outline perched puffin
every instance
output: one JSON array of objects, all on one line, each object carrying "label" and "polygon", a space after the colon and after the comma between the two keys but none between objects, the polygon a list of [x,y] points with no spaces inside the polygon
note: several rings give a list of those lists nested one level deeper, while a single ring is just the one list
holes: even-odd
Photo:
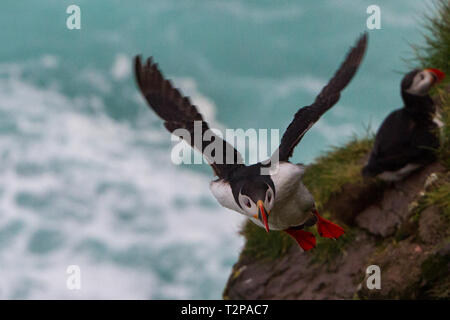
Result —
[{"label": "perched puffin", "polygon": [[362,171],[364,177],[377,177],[385,181],[393,182],[401,180],[417,169],[436,160],[435,149],[439,147],[438,127],[442,125],[439,119],[435,105],[429,94],[430,87],[444,79],[445,75],[441,70],[429,68],[421,70],[416,69],[405,75],[401,83],[401,93],[404,103],[404,107],[393,111],[383,122],[376,135],[374,145],[367,164]]},{"label": "perched puffin", "polygon": [[[210,190],[221,205],[244,215],[268,232],[272,229],[285,231],[294,238],[303,250],[310,250],[317,244],[313,233],[302,230],[305,226],[317,225],[320,236],[336,239],[344,233],[343,228],[321,217],[316,210],[314,199],[301,181],[304,170],[304,166],[288,162],[297,144],[318,119],[339,100],[341,91],[347,86],[355,74],[363,58],[367,44],[367,34],[363,34],[350,51],[339,69],[310,106],[299,109],[283,136],[279,147],[276,152],[278,158],[276,162],[278,170],[273,174],[262,174],[262,169],[271,165],[276,157],[272,156],[269,160],[248,166],[242,163],[242,159],[238,151],[215,134],[209,141],[194,138],[187,141],[191,146],[202,152],[218,178],[210,183]],[[165,127],[172,133],[188,140],[177,133],[177,129],[184,129],[193,134],[195,123],[200,123],[203,135],[209,127],[195,106],[165,79],[151,57],[143,65],[138,55],[135,59],[135,74],[138,87],[150,106],[164,121]],[[214,156],[207,155],[205,151],[212,142],[219,142],[223,147],[223,156],[227,161],[217,161]]]}]

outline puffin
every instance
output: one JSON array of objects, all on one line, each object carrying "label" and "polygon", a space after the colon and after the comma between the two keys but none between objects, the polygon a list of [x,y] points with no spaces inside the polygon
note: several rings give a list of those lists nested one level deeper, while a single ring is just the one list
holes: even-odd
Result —
[{"label": "puffin", "polygon": [[439,146],[438,128],[443,125],[439,118],[439,114],[433,100],[429,94],[430,89],[445,78],[445,74],[441,70],[433,68],[416,69],[406,74],[401,81],[401,95],[404,103],[403,107],[390,113],[381,125],[375,137],[375,141],[367,162],[362,171],[363,177],[376,177],[386,182],[393,183],[402,180],[418,169],[436,160],[435,151]]},{"label": "puffin", "polygon": [[[274,230],[285,232],[291,236],[305,252],[316,246],[316,240],[313,233],[303,230],[304,228],[316,225],[320,236],[335,239],[344,234],[344,229],[336,224],[320,216],[316,208],[314,198],[302,182],[305,166],[290,162],[294,149],[306,133],[321,116],[339,101],[341,92],[349,83],[356,73],[366,51],[368,36],[365,32],[359,38],[354,46],[350,49],[341,65],[329,82],[325,85],[312,104],[299,109],[284,133],[279,146],[269,159],[250,165],[245,165],[239,152],[230,144],[214,133],[193,104],[174,87],[170,81],[166,80],[151,57],[144,63],[139,55],[134,58],[134,69],[137,86],[150,107],[163,121],[165,127],[168,131],[184,140],[192,147],[201,152],[218,178],[210,182],[210,190],[220,205],[243,215],[268,232]],[[195,133],[208,134],[208,139],[191,138]],[[213,144],[220,147],[208,152]],[[267,170],[273,166],[277,170]],[[191,135],[182,134],[187,132]]]}]

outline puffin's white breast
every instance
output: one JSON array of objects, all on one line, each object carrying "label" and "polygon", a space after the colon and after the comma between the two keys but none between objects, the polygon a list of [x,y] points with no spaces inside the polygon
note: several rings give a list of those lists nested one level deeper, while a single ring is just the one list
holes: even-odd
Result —
[{"label": "puffin's white breast", "polygon": [[274,183],[276,192],[275,199],[275,204],[269,217],[269,225],[272,230],[283,230],[293,226],[297,226],[307,222],[305,221],[311,217],[311,211],[314,207],[314,200],[312,196],[303,184],[301,180],[304,172],[304,166],[285,162],[281,162],[277,174],[271,176]]}]

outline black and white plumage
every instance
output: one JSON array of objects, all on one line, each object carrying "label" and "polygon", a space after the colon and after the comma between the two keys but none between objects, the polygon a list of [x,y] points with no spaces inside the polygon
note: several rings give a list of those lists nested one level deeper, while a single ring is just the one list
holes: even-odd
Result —
[{"label": "black and white plumage", "polygon": [[432,86],[444,78],[444,73],[436,69],[426,69],[422,70],[414,70],[405,75],[401,83],[401,92],[405,107],[394,111],[386,118],[377,132],[373,148],[368,161],[362,172],[365,177],[377,177],[386,181],[399,181],[411,173],[436,159],[435,151],[439,146],[438,128],[440,124],[435,104],[428,93]]},{"label": "black and white plumage", "polygon": [[[301,230],[305,226],[318,224],[319,234],[326,237],[337,238],[344,233],[342,228],[320,217],[315,209],[314,199],[301,181],[304,171],[304,167],[288,161],[297,145],[305,134],[319,118],[339,100],[341,91],[346,87],[355,74],[363,58],[367,44],[367,33],[360,37],[355,46],[349,52],[341,66],[329,82],[322,90],[312,104],[299,110],[284,134],[276,154],[278,155],[278,170],[272,175],[261,174],[261,169],[273,163],[277,158],[272,156],[268,163],[259,163],[248,166],[243,164],[239,153],[229,144],[215,135],[211,141],[195,142],[195,138],[188,142],[193,147],[204,152],[213,141],[218,141],[224,145],[222,159],[233,159],[234,163],[216,161],[216,155],[211,156],[205,155],[218,178],[210,183],[210,190],[221,205],[245,215],[255,223],[267,230],[284,230],[294,237],[303,249],[308,250],[315,246],[315,238],[311,233]],[[139,56],[135,58],[136,79],[140,90],[150,106],[164,121],[164,125],[170,132],[177,134],[176,129],[182,128],[194,133],[194,121],[201,121],[203,134],[209,127],[197,110],[169,81],[164,79],[157,66],[150,57],[144,65]]]}]

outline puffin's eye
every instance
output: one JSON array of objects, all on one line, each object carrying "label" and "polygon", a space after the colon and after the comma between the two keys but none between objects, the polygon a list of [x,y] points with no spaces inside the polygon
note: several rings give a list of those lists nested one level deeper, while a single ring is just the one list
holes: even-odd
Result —
[{"label": "puffin's eye", "polygon": [[268,202],[271,202],[272,196],[271,192],[269,192],[268,195]]},{"label": "puffin's eye", "polygon": [[251,204],[249,199],[247,197],[244,201],[245,205],[249,208],[251,208]]}]

